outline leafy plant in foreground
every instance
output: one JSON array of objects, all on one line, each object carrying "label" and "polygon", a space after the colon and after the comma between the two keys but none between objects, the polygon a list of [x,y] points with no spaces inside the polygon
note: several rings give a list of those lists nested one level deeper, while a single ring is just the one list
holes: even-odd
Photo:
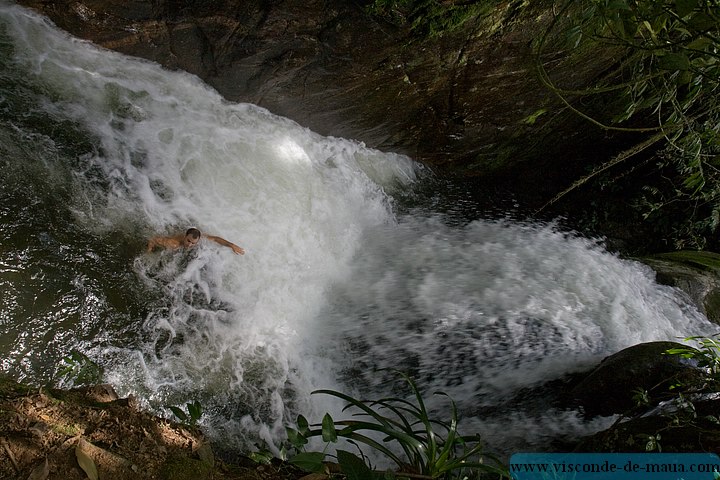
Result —
[{"label": "leafy plant in foreground", "polygon": [[[464,436],[458,432],[458,413],[454,401],[450,399],[451,412],[449,421],[431,419],[418,388],[408,376],[403,375],[414,396],[414,402],[399,398],[385,398],[378,400],[360,400],[334,390],[319,390],[312,393],[331,395],[348,403],[343,410],[354,409],[353,419],[336,421],[327,413],[320,424],[310,426],[303,416],[298,416],[297,429],[287,428],[288,439],[293,447],[301,453],[289,458],[291,462],[309,471],[322,471],[326,452],[304,452],[309,438],[320,437],[326,444],[326,450],[329,445],[343,439],[356,446],[362,444],[390,459],[397,467],[397,472],[373,472],[363,459],[346,450],[338,450],[336,456],[341,469],[348,479],[395,478],[429,478],[433,479],[476,478],[488,474],[500,477],[509,477],[507,470],[494,456],[483,453],[483,445],[478,435]],[[399,454],[393,447],[399,447],[403,453]],[[381,436],[382,440],[377,440],[372,436]]]},{"label": "leafy plant in foreground", "polygon": [[192,426],[196,425],[199,420],[202,416],[202,405],[197,401],[190,402],[186,404],[187,413],[179,407],[175,406],[167,406],[182,423]]},{"label": "leafy plant in foreground", "polygon": [[683,358],[695,360],[700,368],[704,368],[710,380],[720,380],[720,342],[717,335],[713,337],[694,336],[685,338],[684,341],[696,341],[697,348],[686,346],[669,349],[665,353],[672,355],[678,355]]},{"label": "leafy plant in foreground", "polygon": [[56,380],[60,386],[70,386],[75,387],[100,383],[103,375],[103,369],[84,354],[77,350],[72,350],[68,355],[63,358],[57,368],[56,376]]}]

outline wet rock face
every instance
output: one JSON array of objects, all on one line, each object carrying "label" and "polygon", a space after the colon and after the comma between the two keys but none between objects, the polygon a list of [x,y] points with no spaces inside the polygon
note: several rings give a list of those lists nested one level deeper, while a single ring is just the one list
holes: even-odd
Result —
[{"label": "wet rock face", "polygon": [[[96,0],[46,2],[30,0],[22,3],[47,15],[60,27],[79,37],[88,39],[104,47],[152,60],[172,69],[182,69],[199,76],[230,100],[251,102],[293,119],[321,133],[362,139],[374,144],[386,142],[388,125],[394,122],[406,124],[418,117],[406,111],[396,112],[397,102],[390,101],[402,93],[392,89],[385,93],[391,79],[402,75],[388,56],[388,50],[396,50],[399,39],[388,33],[388,27],[371,20],[361,7],[351,2],[300,1],[187,1],[183,2]],[[373,100],[383,103],[381,111],[374,112],[366,106]]]},{"label": "wet rock face", "polygon": [[[230,0],[221,1],[113,0],[19,0],[21,4],[34,8],[74,35],[124,53],[156,61],[169,68],[185,70],[200,77],[230,100],[250,102],[297,121],[318,133],[360,140],[373,147],[404,153],[439,168],[470,176],[493,174],[508,175],[512,182],[526,182],[545,199],[567,185],[567,178],[587,165],[583,158],[598,154],[598,141],[609,143],[604,133],[589,129],[586,123],[561,108],[559,101],[537,81],[532,43],[551,16],[541,3],[501,2],[496,9],[465,24],[463,29],[440,38],[422,37],[369,15],[361,2]],[[550,53],[542,59],[558,74],[578,84],[601,73],[613,59],[593,54],[584,65],[565,61],[560,54]],[[579,156],[578,151],[588,143],[594,146]]]},{"label": "wet rock face", "polygon": [[707,251],[680,251],[660,254],[640,259],[656,271],[656,278],[659,283],[676,287],[684,291],[701,312],[713,323],[720,324],[720,254]]}]

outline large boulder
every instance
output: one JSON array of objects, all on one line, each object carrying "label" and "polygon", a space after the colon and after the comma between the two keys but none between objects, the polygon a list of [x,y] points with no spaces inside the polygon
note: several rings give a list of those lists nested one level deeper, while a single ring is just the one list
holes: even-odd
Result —
[{"label": "large boulder", "polygon": [[656,271],[657,282],[676,287],[684,291],[690,298],[701,312],[705,314],[711,322],[720,324],[720,254],[703,251],[680,251],[660,254],[640,259]]},{"label": "large boulder", "polygon": [[[677,355],[666,354],[668,349],[689,346],[673,342],[659,341],[635,345],[622,350],[606,358],[571,390],[570,396],[584,411],[587,415],[610,415],[627,413],[637,405],[633,397],[638,388],[648,391],[650,399],[656,402],[671,397],[670,387],[676,385],[695,385],[702,381],[703,373],[698,367],[694,359],[687,359]],[[682,387],[675,387],[674,392],[682,391]]]}]

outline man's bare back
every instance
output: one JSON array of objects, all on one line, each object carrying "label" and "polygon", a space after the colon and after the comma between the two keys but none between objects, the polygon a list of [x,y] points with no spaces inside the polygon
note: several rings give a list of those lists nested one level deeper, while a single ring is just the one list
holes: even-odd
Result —
[{"label": "man's bare back", "polygon": [[[193,248],[200,241],[202,234],[197,228],[190,228],[184,234],[180,234],[173,236],[155,236],[150,239],[147,246],[147,252],[151,252],[157,247],[170,249]],[[220,237],[206,234],[205,238],[232,249],[235,254],[244,255],[244,249]]]}]

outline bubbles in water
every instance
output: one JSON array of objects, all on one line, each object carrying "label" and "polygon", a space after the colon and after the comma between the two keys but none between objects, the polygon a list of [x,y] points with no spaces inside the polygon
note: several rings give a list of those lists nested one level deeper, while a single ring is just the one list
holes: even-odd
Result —
[{"label": "bubbles in water", "polygon": [[[102,239],[115,234],[133,241],[126,268],[147,295],[142,312],[122,325],[104,325],[104,342],[88,337],[89,352],[105,361],[107,377],[122,394],[135,393],[145,405],[158,410],[197,399],[204,405],[204,425],[226,440],[278,442],[299,412],[318,420],[325,411],[339,412],[336,403],[309,394],[316,388],[332,388],[373,398],[386,395],[397,377],[380,369],[397,367],[410,373],[424,392],[444,391],[457,401],[471,426],[481,425],[479,415],[521,388],[528,388],[592,364],[604,355],[635,343],[703,333],[709,324],[671,289],[655,284],[651,270],[609,254],[594,242],[559,231],[555,226],[484,220],[464,224],[420,209],[401,213],[393,209],[393,196],[411,189],[424,170],[406,157],[376,151],[350,140],[323,137],[256,106],[228,103],[194,77],[92,47],[49,28],[46,23],[16,7],[2,7],[0,14],[16,41],[14,72],[34,87],[42,114],[85,134],[83,154],[60,160],[72,191],[70,206],[78,225]],[[190,251],[143,252],[141,243],[150,235],[179,233],[192,225],[243,246],[247,253],[241,257],[209,241]],[[528,412],[538,425],[572,413]],[[498,445],[517,441],[497,437]],[[487,427],[499,437],[508,432]]]}]

